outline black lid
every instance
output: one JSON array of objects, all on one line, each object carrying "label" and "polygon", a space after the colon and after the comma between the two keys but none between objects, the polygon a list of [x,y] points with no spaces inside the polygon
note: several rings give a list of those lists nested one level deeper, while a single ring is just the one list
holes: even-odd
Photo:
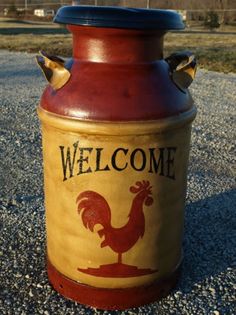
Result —
[{"label": "black lid", "polygon": [[54,22],[64,24],[88,26],[101,27],[120,28],[131,29],[142,29],[171,30],[183,29],[184,25],[181,16],[177,12],[168,10],[141,9],[133,8],[92,6],[66,6],[59,9],[54,19]]}]

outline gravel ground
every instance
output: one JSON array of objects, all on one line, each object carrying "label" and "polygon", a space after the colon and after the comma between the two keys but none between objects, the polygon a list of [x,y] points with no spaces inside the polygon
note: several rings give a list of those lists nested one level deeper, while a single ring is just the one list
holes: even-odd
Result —
[{"label": "gravel ground", "polygon": [[235,204],[235,112],[234,107],[236,100],[236,75],[199,70],[197,77],[190,89],[198,107],[198,115],[193,126],[192,147],[188,181],[184,246],[184,259],[182,276],[177,287],[167,298],[144,307],[123,312],[104,312],[83,306],[65,299],[55,292],[48,283],[45,267],[45,239],[41,143],[40,129],[36,113],[36,107],[45,84],[43,77],[35,64],[33,55],[0,51],[0,90],[1,120],[0,149],[1,177],[0,224],[1,228],[0,241],[0,314],[5,315],[42,314],[49,315],[90,314],[176,314],[216,314],[235,314],[235,295],[236,291],[235,272],[236,261]]}]

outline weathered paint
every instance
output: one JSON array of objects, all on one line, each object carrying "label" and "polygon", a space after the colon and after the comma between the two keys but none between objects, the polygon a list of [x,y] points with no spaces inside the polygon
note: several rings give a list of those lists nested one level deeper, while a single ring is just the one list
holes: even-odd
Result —
[{"label": "weathered paint", "polygon": [[[184,205],[186,189],[186,181],[190,136],[190,124],[195,114],[194,109],[177,117],[163,120],[142,123],[141,129],[139,123],[99,123],[66,119],[40,109],[39,113],[43,126],[43,152],[44,158],[47,241],[48,257],[52,265],[64,276],[77,282],[100,288],[126,288],[147,285],[169,275],[181,262],[181,242],[183,230]],[[106,235],[106,228],[111,235],[115,232],[118,244],[123,243],[118,249],[111,238],[105,246],[100,246],[106,238],[104,234],[99,236],[99,231],[103,228]],[[105,202],[110,210],[111,221],[109,228],[98,216],[105,207]],[[129,215],[136,198],[144,185],[148,191],[135,209],[136,213]],[[87,210],[89,216],[83,218],[84,209],[92,207],[92,211]],[[118,260],[118,253],[122,253],[122,262]]]}]

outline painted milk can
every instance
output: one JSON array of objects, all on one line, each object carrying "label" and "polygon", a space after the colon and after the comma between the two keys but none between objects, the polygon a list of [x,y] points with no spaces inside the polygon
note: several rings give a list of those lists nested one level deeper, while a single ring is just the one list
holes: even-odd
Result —
[{"label": "painted milk can", "polygon": [[73,37],[73,58],[66,62],[60,58],[42,53],[36,58],[49,83],[42,96],[38,111],[42,126],[47,242],[47,259],[48,277],[54,288],[64,296],[82,303],[103,309],[122,309],[146,304],[165,296],[177,281],[182,258],[181,244],[183,229],[187,168],[189,153],[191,124],[197,112],[187,88],[195,76],[196,64],[194,56],[188,52],[176,53],[163,60],[163,38],[167,30],[178,30],[184,27],[180,15],[171,11],[110,7],[68,6],[60,9],[55,18],[56,23],[66,24]]}]

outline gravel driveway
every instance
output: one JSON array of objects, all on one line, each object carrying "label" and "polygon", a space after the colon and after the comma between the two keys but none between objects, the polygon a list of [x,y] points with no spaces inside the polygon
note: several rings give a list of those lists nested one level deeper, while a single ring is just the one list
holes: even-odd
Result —
[{"label": "gravel driveway", "polygon": [[236,85],[236,75],[199,70],[197,77],[191,88],[198,110],[198,116],[193,125],[192,146],[188,182],[184,246],[184,259],[182,276],[176,289],[167,298],[144,307],[123,312],[104,312],[85,307],[65,299],[55,292],[48,283],[45,267],[45,238],[43,192],[41,141],[39,123],[36,113],[36,107],[45,84],[43,77],[35,64],[33,55],[0,51],[0,102],[1,116],[0,150],[1,176],[0,225],[1,229],[0,240],[0,314],[5,315],[35,315],[39,314],[52,315],[87,314],[158,314],[162,315],[175,314],[213,314],[236,315],[235,302],[236,287],[235,276],[236,257],[235,208],[235,121]]}]

